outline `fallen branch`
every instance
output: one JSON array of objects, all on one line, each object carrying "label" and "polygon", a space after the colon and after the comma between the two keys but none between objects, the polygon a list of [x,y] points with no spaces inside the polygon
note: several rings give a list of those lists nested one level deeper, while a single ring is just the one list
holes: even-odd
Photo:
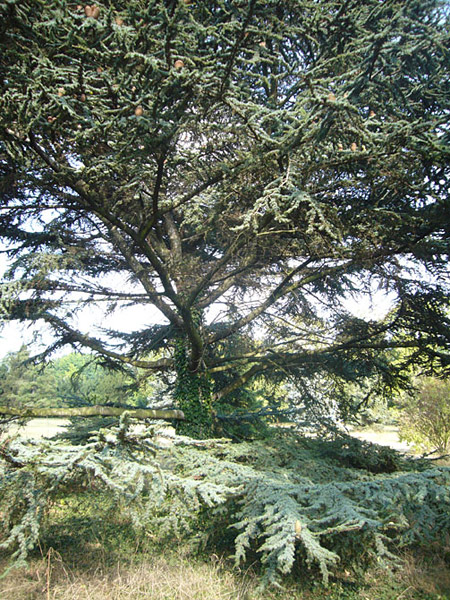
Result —
[{"label": "fallen branch", "polygon": [[113,407],[96,405],[96,406],[69,408],[42,408],[28,407],[16,408],[0,406],[0,414],[24,418],[42,418],[65,417],[80,417],[107,416],[120,417],[124,412],[128,412],[130,417],[139,419],[184,420],[185,418],[183,411],[175,409],[167,410],[159,409],[139,409],[120,407]]}]

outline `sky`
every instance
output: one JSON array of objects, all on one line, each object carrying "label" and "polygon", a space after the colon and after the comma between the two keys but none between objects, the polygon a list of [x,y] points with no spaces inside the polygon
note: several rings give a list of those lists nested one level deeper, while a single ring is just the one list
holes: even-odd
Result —
[{"label": "sky", "polygon": [[[80,311],[74,324],[77,329],[94,337],[101,337],[101,328],[119,329],[125,331],[137,330],[145,326],[157,323],[162,321],[161,314],[155,309],[150,306],[142,307],[131,307],[126,309],[118,310],[113,314],[105,315],[101,307],[92,306]],[[30,346],[31,352],[36,353],[43,350],[52,339],[48,329],[44,324],[40,326],[25,323],[11,322],[1,324],[0,335],[0,359],[10,352],[16,352],[24,345]],[[367,295],[347,298],[344,303],[344,307],[356,316],[363,319],[377,319],[383,317],[389,310],[392,305],[393,298],[381,292],[374,289],[371,297]],[[7,263],[5,256],[0,254],[0,274],[4,273]],[[62,355],[72,349],[68,347],[66,350],[61,350]]]},{"label": "sky", "polygon": [[[74,322],[75,327],[84,332],[89,333],[94,336],[100,337],[100,329],[96,332],[97,328],[117,328],[126,331],[131,331],[150,324],[161,322],[161,316],[159,312],[151,307],[134,307],[118,311],[112,315],[105,315],[101,307],[92,306],[80,311]],[[4,322],[0,321],[0,359],[10,352],[16,352],[24,345],[32,345],[32,351],[37,352],[51,341],[50,329],[43,323],[34,325],[28,323],[10,322]],[[7,267],[7,261],[5,255],[0,254],[0,274],[3,275]]]},{"label": "sky", "polygon": [[[124,331],[131,331],[160,321],[158,311],[147,308],[140,309],[135,307],[120,311],[112,315],[105,316],[101,308],[91,306],[80,313],[74,325],[83,332],[88,332],[95,337],[101,337],[100,328],[118,328]],[[3,324],[0,333],[0,360],[8,353],[17,351],[24,345],[33,344],[32,350],[36,351],[51,341],[51,336],[45,324],[41,326],[15,322]],[[37,339],[33,342],[37,334]]]}]

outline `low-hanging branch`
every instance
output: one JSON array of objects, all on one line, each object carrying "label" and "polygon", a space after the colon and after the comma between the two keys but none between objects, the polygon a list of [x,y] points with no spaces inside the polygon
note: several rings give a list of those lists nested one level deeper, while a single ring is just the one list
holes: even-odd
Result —
[{"label": "low-hanging branch", "polygon": [[45,408],[27,407],[17,408],[0,406],[0,414],[16,417],[26,418],[31,417],[35,418],[56,417],[84,417],[103,416],[120,417],[124,412],[128,412],[130,417],[141,419],[170,420],[172,419],[181,420],[185,419],[183,411],[175,409],[165,410],[119,407],[115,407],[96,405],[95,406],[51,408]]}]

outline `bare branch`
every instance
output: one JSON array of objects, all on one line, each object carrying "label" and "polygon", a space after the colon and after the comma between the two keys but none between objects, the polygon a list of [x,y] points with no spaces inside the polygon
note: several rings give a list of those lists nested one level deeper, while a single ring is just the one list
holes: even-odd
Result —
[{"label": "bare branch", "polygon": [[126,412],[133,418],[142,419],[169,420],[184,420],[184,415],[183,411],[176,409],[169,410],[155,409],[140,409],[124,407],[115,407],[95,405],[72,408],[45,408],[27,407],[17,408],[0,406],[0,414],[23,418],[43,418],[66,417],[83,417],[104,416],[119,417]]}]

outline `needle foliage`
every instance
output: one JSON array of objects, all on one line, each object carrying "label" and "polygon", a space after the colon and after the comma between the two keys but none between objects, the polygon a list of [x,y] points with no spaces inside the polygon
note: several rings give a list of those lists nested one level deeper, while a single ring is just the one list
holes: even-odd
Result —
[{"label": "needle foliage", "polygon": [[263,583],[277,582],[297,566],[310,566],[313,576],[325,581],[348,568],[359,572],[376,559],[386,564],[398,562],[398,548],[445,540],[450,531],[450,468],[437,467],[406,460],[394,451],[342,437],[332,443],[302,438],[292,431],[280,431],[271,439],[258,442],[233,444],[226,440],[201,441],[173,435],[171,447],[161,447],[161,435],[155,437],[151,430],[138,434],[130,430],[129,417],[125,415],[116,431],[102,431],[85,446],[73,446],[52,442],[38,443],[11,441],[3,445],[1,451],[0,507],[1,525],[0,547],[9,551],[15,565],[24,560],[38,541],[43,520],[68,492],[82,494],[90,490],[103,491],[116,498],[118,509],[132,516],[136,530],[163,539],[189,541],[232,552],[238,564],[248,557],[257,558],[263,568]]},{"label": "needle foliage", "polygon": [[[8,0],[0,3],[0,234],[11,262],[1,286],[0,308],[3,319],[45,324],[54,335],[43,358],[65,345],[94,352],[108,367],[134,367],[165,377],[176,401],[188,418],[180,430],[202,439],[217,433],[219,413],[226,426],[248,409],[267,414],[278,406],[270,391],[287,382],[312,402],[330,386],[345,414],[347,398],[339,392],[371,381],[378,390],[401,386],[405,366],[449,369],[448,262],[450,219],[448,125],[450,104],[448,3],[435,0],[283,0],[105,0],[85,7],[69,0]],[[449,469],[421,470],[390,454],[342,438],[329,445],[285,431],[268,440],[238,444],[176,437],[174,447],[163,450],[147,429],[140,437],[130,432],[126,415],[117,431],[101,431],[85,445],[9,442],[1,447],[0,486],[1,547],[22,561],[39,538],[40,523],[59,494],[97,484],[128,507],[138,527],[173,536],[207,534],[211,543],[227,534],[238,561],[256,552],[265,570],[266,581],[276,581],[299,561],[319,570],[324,581],[345,563],[390,559],[396,546],[435,539],[449,531]],[[80,310],[95,306],[110,315],[123,308],[148,310],[146,324],[132,332],[119,311],[114,330],[83,330]],[[342,304],[349,295],[368,293],[377,286],[389,293],[393,304],[386,318],[368,314],[356,319]],[[394,362],[388,351],[407,348]]]},{"label": "needle foliage", "polygon": [[[258,378],[307,380],[321,374],[351,381],[373,377],[391,386],[402,368],[383,358],[385,348],[409,346],[408,361],[448,365],[447,262],[449,240],[448,159],[449,69],[448,4],[434,0],[300,1],[107,0],[86,7],[69,0],[10,0],[1,3],[0,112],[1,234],[12,262],[0,290],[3,318],[45,323],[55,335],[49,351],[68,344],[95,352],[114,365],[131,364],[153,372],[177,371],[177,344],[182,343],[188,365],[179,388],[191,389],[192,411],[203,414],[205,434],[212,429],[214,405],[228,398],[232,405],[244,387]],[[122,307],[146,307],[156,323],[131,332],[125,328],[99,332],[83,330],[76,319],[79,309],[94,304],[111,313]],[[343,309],[342,299],[353,293],[367,293],[375,285],[392,294],[392,310],[386,319],[356,318]]]}]

